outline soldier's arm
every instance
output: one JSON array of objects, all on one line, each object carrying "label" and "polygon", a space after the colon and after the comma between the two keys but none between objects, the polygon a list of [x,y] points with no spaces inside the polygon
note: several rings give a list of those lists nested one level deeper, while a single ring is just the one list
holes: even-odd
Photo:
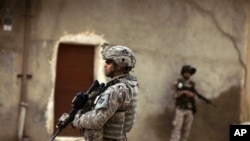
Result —
[{"label": "soldier's arm", "polygon": [[171,85],[171,89],[175,92],[173,94],[174,98],[178,97],[177,89],[178,91],[177,85],[178,81],[176,81]]},{"label": "soldier's arm", "polygon": [[172,90],[176,91],[177,89],[177,82],[175,82],[175,83],[171,85]]},{"label": "soldier's arm", "polygon": [[186,90],[185,89],[183,93],[188,97],[192,97],[195,98],[195,94],[193,92]]},{"label": "soldier's arm", "polygon": [[97,101],[95,108],[95,109],[90,111],[86,113],[81,115],[77,115],[73,122],[73,126],[77,127],[76,128],[95,129],[99,129],[103,127],[103,126],[107,121],[117,110],[120,106],[122,101],[121,100],[121,99],[125,93],[126,94],[128,91],[124,86],[118,85],[114,85],[116,86],[109,87],[100,97]]}]

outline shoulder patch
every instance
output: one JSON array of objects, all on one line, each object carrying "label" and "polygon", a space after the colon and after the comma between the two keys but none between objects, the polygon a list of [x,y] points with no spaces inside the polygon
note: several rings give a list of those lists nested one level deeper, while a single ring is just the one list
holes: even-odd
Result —
[{"label": "shoulder patch", "polygon": [[98,100],[97,99],[95,109],[103,109],[108,108],[108,104],[109,96],[108,94],[103,94],[105,95],[100,96]]}]

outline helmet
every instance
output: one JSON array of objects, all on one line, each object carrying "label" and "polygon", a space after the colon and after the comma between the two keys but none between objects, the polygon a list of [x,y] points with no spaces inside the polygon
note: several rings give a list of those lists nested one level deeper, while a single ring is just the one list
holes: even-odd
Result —
[{"label": "helmet", "polygon": [[181,70],[181,74],[182,76],[185,72],[189,72],[191,75],[195,74],[196,70],[196,68],[192,67],[189,65],[184,65]]},{"label": "helmet", "polygon": [[117,45],[119,46],[114,46],[109,48],[102,51],[102,56],[104,60],[109,60],[109,59],[114,61],[118,66],[125,67],[129,67],[134,68],[135,66],[136,60],[134,54],[131,49],[125,46],[123,46]]}]

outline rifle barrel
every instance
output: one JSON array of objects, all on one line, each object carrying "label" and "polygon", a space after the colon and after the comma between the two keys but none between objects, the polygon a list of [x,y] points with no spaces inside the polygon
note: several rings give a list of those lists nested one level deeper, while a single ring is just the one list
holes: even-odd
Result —
[{"label": "rifle barrel", "polygon": [[51,138],[50,141],[54,141],[54,140],[59,133],[61,132],[61,128],[59,128],[56,132]]}]

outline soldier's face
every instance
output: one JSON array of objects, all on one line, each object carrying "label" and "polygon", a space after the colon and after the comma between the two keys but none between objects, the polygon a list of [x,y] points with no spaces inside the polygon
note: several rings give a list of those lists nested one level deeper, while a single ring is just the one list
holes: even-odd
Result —
[{"label": "soldier's face", "polygon": [[112,60],[107,60],[105,61],[104,70],[105,76],[113,78],[111,77],[114,77],[114,71],[115,73],[114,69],[115,71],[114,67],[113,62]]},{"label": "soldier's face", "polygon": [[192,75],[188,72],[184,72],[183,75],[184,79],[189,79],[191,76]]}]

